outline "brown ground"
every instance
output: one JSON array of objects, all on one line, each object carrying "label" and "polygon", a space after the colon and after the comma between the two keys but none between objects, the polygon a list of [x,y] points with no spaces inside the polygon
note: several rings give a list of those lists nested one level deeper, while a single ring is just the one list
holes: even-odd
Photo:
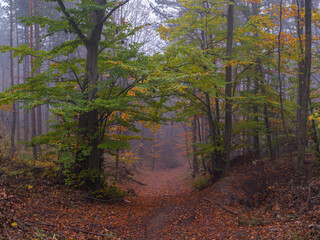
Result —
[{"label": "brown ground", "polygon": [[[313,178],[303,187],[296,187],[291,181],[292,173],[288,159],[281,162],[264,164],[257,162],[253,162],[233,166],[223,179],[201,192],[190,189],[185,167],[140,174],[139,180],[149,185],[145,186],[130,185],[138,196],[127,197],[126,202],[118,203],[102,202],[86,198],[83,193],[69,190],[61,186],[52,186],[51,182],[37,176],[32,183],[28,180],[21,181],[21,176],[13,177],[1,176],[0,199],[0,239],[108,239],[102,235],[111,236],[115,239],[200,239],[320,239],[318,228],[320,223],[320,198],[319,194],[320,182],[319,178]],[[314,168],[315,164],[309,163],[309,169]]]}]

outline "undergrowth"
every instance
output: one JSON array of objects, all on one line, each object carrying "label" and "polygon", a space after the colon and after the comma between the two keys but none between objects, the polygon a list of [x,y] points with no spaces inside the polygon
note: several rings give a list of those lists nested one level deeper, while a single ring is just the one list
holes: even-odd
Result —
[{"label": "undergrowth", "polygon": [[196,176],[193,180],[192,178],[191,184],[192,188],[193,188],[200,191],[203,190],[211,185],[212,181],[211,183],[211,177],[208,175],[200,175]]}]

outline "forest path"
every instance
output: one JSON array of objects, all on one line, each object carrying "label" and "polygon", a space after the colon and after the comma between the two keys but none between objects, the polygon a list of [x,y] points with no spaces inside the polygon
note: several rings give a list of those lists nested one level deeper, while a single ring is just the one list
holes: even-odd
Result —
[{"label": "forest path", "polygon": [[186,166],[181,166],[181,167],[147,172],[140,180],[148,185],[136,189],[137,197],[138,201],[149,201],[154,204],[153,208],[150,212],[150,216],[143,222],[143,227],[144,231],[143,236],[144,239],[161,239],[161,232],[166,231],[176,216],[181,214],[181,206],[179,206],[181,202],[190,196],[191,190],[187,177],[187,172],[188,170]]},{"label": "forest path", "polygon": [[135,187],[137,195],[145,197],[156,197],[156,196],[160,197],[162,196],[167,197],[181,194],[182,193],[190,191],[187,180],[187,172],[188,170],[186,166],[181,166],[176,168],[166,169],[154,171],[149,171],[145,173],[142,177],[140,177],[141,181],[147,184],[147,186]]}]

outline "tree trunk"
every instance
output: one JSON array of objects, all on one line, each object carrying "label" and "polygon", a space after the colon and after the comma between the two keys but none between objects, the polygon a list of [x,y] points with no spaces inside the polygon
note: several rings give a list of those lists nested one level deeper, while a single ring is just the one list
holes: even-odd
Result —
[{"label": "tree trunk", "polygon": [[280,111],[282,123],[283,130],[286,137],[287,147],[288,150],[290,154],[290,158],[292,159],[292,153],[290,148],[293,147],[289,145],[289,137],[285,121],[284,110],[283,95],[284,97],[283,86],[283,80],[281,76],[281,63],[282,59],[281,52],[281,44],[282,24],[282,5],[283,1],[281,0],[280,3],[280,22],[278,40],[278,71],[279,89],[279,93],[280,107]]},{"label": "tree trunk", "polygon": [[[312,127],[313,135],[313,139],[315,146],[316,154],[319,159],[320,153],[320,149],[319,142],[317,136],[317,132],[316,123],[314,119],[312,119]],[[314,113],[314,110],[311,103],[311,99],[309,98],[310,109],[311,115]]]},{"label": "tree trunk", "polygon": [[[229,167],[231,154],[232,127],[232,67],[230,63],[228,63],[226,67],[226,82],[225,93],[226,97],[225,116],[225,134],[224,138],[225,148],[225,153],[226,169]],[[234,0],[230,0],[229,3],[228,7],[227,24],[227,60],[231,60],[232,57],[233,41],[234,15]]]},{"label": "tree trunk", "polygon": [[[205,140],[204,133],[204,119],[202,118],[197,118],[198,135],[199,141],[200,143],[205,144],[204,138]],[[205,157],[203,153],[201,153],[201,162],[202,168],[204,172],[207,172],[207,169],[205,161]],[[200,164],[198,164],[199,172],[200,170]]]},{"label": "tree trunk", "polygon": [[[304,61],[303,57],[304,55],[304,51],[302,39],[303,31],[303,21],[301,17],[301,9],[304,8],[304,0],[294,0],[292,1],[296,1],[298,14],[296,21],[297,35],[299,40],[300,54],[301,55],[300,59],[298,63],[298,86],[297,90],[298,94],[297,101],[298,106],[300,106],[301,106],[300,98],[302,95],[303,88],[302,84],[304,81]],[[300,107],[296,109],[296,147],[298,147],[299,129],[301,111]]]},{"label": "tree trunk", "polygon": [[[36,114],[35,109],[34,107],[31,111],[31,129],[32,127],[31,136],[33,140],[36,136]],[[31,24],[30,27],[30,46],[32,49],[34,45],[33,32],[33,24]],[[34,58],[31,54],[30,56],[30,70],[31,74],[30,77],[33,78],[34,76],[34,72],[33,74],[32,70],[34,67],[34,62],[33,64]],[[33,157],[35,161],[37,158],[37,148],[34,144],[33,147]],[[30,0],[30,15],[32,18],[34,9],[33,8],[33,0]]]},{"label": "tree trunk", "polygon": [[[43,135],[42,134],[42,107],[40,106],[38,106],[36,110],[37,110],[37,136]],[[36,51],[39,51],[40,49],[40,28],[39,24],[35,24],[35,33],[36,47]],[[39,15],[39,0],[35,0],[36,10],[36,15]],[[37,68],[36,73],[39,74],[41,73],[41,69],[39,68]]]},{"label": "tree trunk", "polygon": [[[86,64],[87,81],[88,85],[85,86],[88,88],[88,101],[92,102],[96,99],[98,78],[99,78],[98,65],[98,44],[100,40],[103,26],[103,21],[105,13],[105,9],[95,10],[96,11],[91,12],[90,17],[90,22],[95,26],[93,30],[89,31],[87,38],[89,42],[85,43],[87,51]],[[98,147],[101,140],[100,138],[99,117],[97,108],[87,113],[87,122],[86,131],[89,137],[89,145],[91,148],[90,154],[86,159],[86,168],[93,171],[100,171],[100,159],[101,151]],[[100,178],[90,187],[94,189],[100,187]],[[104,5],[106,2],[105,0],[97,0],[93,1],[100,5]]]},{"label": "tree trunk", "polygon": [[299,175],[303,173],[304,169],[304,165],[305,149],[306,141],[307,119],[307,115],[310,90],[311,65],[312,51],[311,53],[312,37],[312,14],[311,16],[312,0],[305,0],[305,32],[306,37],[305,44],[305,61],[304,82],[301,84],[303,91],[301,91],[300,102],[300,110],[301,108],[299,128],[298,147],[297,170]]},{"label": "tree trunk", "polygon": [[[16,118],[17,125],[16,123],[17,131],[17,142],[19,142],[21,141],[20,136],[21,134],[20,129],[21,131],[20,114],[20,110],[19,103],[16,103],[16,107],[17,109],[16,113],[17,119]],[[17,59],[17,84],[20,84],[20,66],[19,59]],[[18,20],[16,20],[16,45],[19,46],[19,37],[18,24]]]},{"label": "tree trunk", "polygon": [[[15,140],[16,124],[16,105],[14,101],[13,103],[13,107],[12,116],[13,114],[11,129],[11,149],[10,151],[12,158],[16,150]],[[13,4],[12,0],[10,0],[10,46],[13,47]],[[11,86],[14,86],[14,74],[13,57],[13,53],[11,49],[10,54],[10,72]]]},{"label": "tree trunk", "polygon": [[[26,143],[29,139],[30,122],[29,121],[29,113],[28,111],[24,109],[24,140]],[[23,74],[23,80],[25,84],[27,80],[27,76],[29,75],[29,61],[30,59],[26,57],[25,59],[24,57]],[[24,26],[25,30],[25,44],[28,44],[29,34],[29,30],[27,26]],[[25,149],[27,149],[27,145],[25,143]],[[25,106],[28,103],[24,103]]]},{"label": "tree trunk", "polygon": [[[260,159],[260,139],[259,135],[260,133],[259,128],[260,127],[256,126],[253,131],[253,143],[254,153],[256,158]],[[254,116],[253,120],[256,122],[257,126],[259,122],[259,115],[258,117],[259,112],[259,108],[257,103],[254,103],[253,110]],[[254,91],[255,95],[257,95],[259,91],[259,83],[255,78],[254,83]]]},{"label": "tree trunk", "polygon": [[[270,126],[269,121],[269,115],[268,108],[266,103],[263,104],[264,118],[264,122],[266,130],[266,135],[269,152],[269,157],[270,161],[274,160],[274,153],[272,145],[272,135]],[[261,60],[259,59],[257,60],[257,64],[256,71],[258,75],[259,73],[260,84],[261,82],[261,91],[264,95],[266,94],[265,87],[265,81],[263,78],[263,70],[261,64]]]},{"label": "tree trunk", "polygon": [[191,131],[192,131],[192,150],[193,148],[192,158],[193,176],[194,176],[198,175],[199,171],[199,166],[198,159],[196,154],[197,150],[196,143],[197,145],[197,117],[195,116],[193,116]]}]

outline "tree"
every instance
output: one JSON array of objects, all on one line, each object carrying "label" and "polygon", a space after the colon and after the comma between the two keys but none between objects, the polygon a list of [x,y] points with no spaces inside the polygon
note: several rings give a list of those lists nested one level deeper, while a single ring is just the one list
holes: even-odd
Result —
[{"label": "tree", "polygon": [[[201,155],[206,158],[207,169],[213,178],[217,179],[222,176],[222,173],[225,167],[224,160],[224,148],[221,124],[220,101],[228,96],[223,97],[223,89],[226,85],[225,76],[221,71],[218,66],[222,64],[233,64],[231,60],[227,61],[219,56],[225,55],[226,51],[225,30],[226,19],[223,14],[224,14],[226,7],[225,3],[216,1],[208,2],[192,2],[184,1],[180,3],[184,9],[184,14],[179,18],[167,21],[167,25],[161,28],[160,32],[163,39],[173,42],[166,50],[161,64],[164,74],[169,74],[166,79],[162,84],[166,90],[172,91],[180,100],[176,105],[180,112],[180,117],[183,116],[188,119],[200,115],[206,116],[208,135],[203,137],[209,141],[203,144],[197,143],[197,151],[194,155]],[[230,82],[228,94],[232,95],[232,83]],[[171,80],[171,87],[168,85]],[[230,44],[230,34],[228,40]],[[230,54],[230,48],[227,53]],[[227,115],[231,121],[230,115]]]},{"label": "tree", "polygon": [[299,128],[298,146],[297,169],[299,174],[304,171],[304,161],[306,142],[307,119],[308,113],[308,106],[310,95],[310,80],[311,74],[312,42],[312,0],[305,0],[305,32],[306,36],[305,43],[305,57],[304,74],[304,78],[302,83],[298,83],[301,88],[299,92],[300,114],[300,119],[298,130]]},{"label": "tree", "polygon": [[[33,108],[31,110],[31,137],[34,138],[35,138],[37,134],[36,131],[36,125],[37,127],[36,120],[36,110],[37,109]],[[30,48],[34,48],[34,25],[32,24],[31,23],[29,32],[30,36],[30,41],[29,39]],[[30,55],[30,76],[32,79],[35,75],[34,74],[34,56],[32,55]],[[33,0],[29,0],[30,4],[29,8],[30,12],[30,17],[34,17],[34,13]],[[33,147],[33,158],[36,160],[38,157],[38,153],[37,148],[34,144]]]},{"label": "tree", "polygon": [[[15,141],[16,123],[16,106],[14,102],[13,105],[13,109],[12,113],[13,119],[12,119],[11,138],[11,156],[13,156],[14,155],[16,146],[15,145]],[[10,0],[10,46],[13,47],[13,4],[12,0]],[[14,86],[14,73],[13,56],[13,52],[11,49],[10,54],[10,72],[11,86]]]},{"label": "tree", "polygon": [[[224,141],[225,147],[224,152],[225,150],[225,156],[226,166],[228,167],[230,163],[231,150],[232,130],[232,66],[228,63],[226,67],[226,83],[225,92],[226,96],[225,117],[225,132]],[[232,58],[233,37],[234,13],[234,2],[235,1],[231,0],[230,1],[228,5],[227,22],[227,53],[226,55],[229,62]]]},{"label": "tree", "polygon": [[[136,136],[125,136],[114,134],[108,130],[113,124],[118,124],[132,131],[137,131],[132,122],[139,120],[158,121],[158,110],[151,111],[147,109],[152,105],[157,109],[161,108],[161,104],[151,97],[143,84],[149,74],[148,64],[148,58],[139,52],[140,44],[132,44],[126,47],[121,43],[144,26],[133,28],[124,20],[119,23],[113,22],[113,14],[122,6],[128,2],[106,1],[75,1],[67,4],[63,1],[57,0],[57,13],[62,16],[57,20],[38,15],[27,18],[23,21],[31,26],[35,23],[48,29],[45,37],[51,36],[62,31],[70,34],[70,40],[52,48],[48,51],[35,49],[22,45],[14,49],[2,46],[3,51],[13,49],[16,56],[32,56],[33,64],[32,75],[25,84],[18,85],[13,89],[8,90],[9,97],[30,103],[26,108],[33,109],[38,105],[50,104],[54,123],[50,132],[42,137],[33,137],[32,145],[48,143],[60,157],[61,164],[72,183],[85,186],[91,189],[100,188],[100,180],[101,156],[103,149],[110,152],[115,152],[119,149],[128,147],[128,141]],[[41,72],[36,72],[37,67],[44,66],[46,62],[51,63]],[[117,112],[125,113],[129,117],[122,119],[123,114],[117,114]],[[81,57],[73,56],[74,51],[78,51]]]}]

